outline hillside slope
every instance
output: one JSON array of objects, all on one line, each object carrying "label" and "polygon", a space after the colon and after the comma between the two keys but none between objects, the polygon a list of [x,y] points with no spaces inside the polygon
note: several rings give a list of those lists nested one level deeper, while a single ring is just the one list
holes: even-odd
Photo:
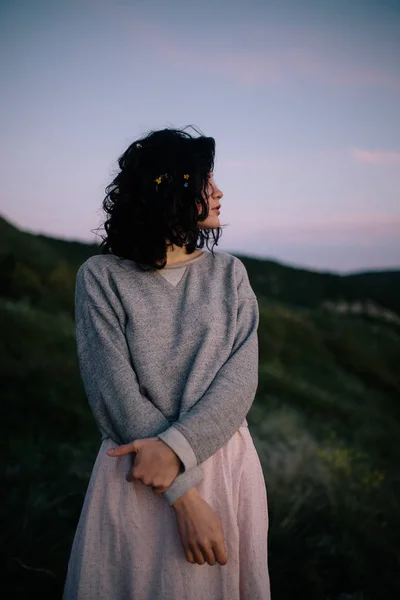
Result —
[{"label": "hillside slope", "polygon": [[[316,308],[324,306],[333,311],[379,318],[394,323],[400,324],[400,270],[358,273],[346,275],[319,272],[291,267],[272,261],[236,254],[244,263],[248,272],[251,283],[259,300],[274,300],[293,306]],[[98,245],[64,240],[43,235],[36,235],[21,231],[0,217],[0,295],[16,299],[24,297],[38,307],[57,310],[57,297],[53,304],[54,283],[70,290],[73,286],[77,269],[88,257],[99,253]],[[70,304],[66,308],[72,315],[72,308]]]}]

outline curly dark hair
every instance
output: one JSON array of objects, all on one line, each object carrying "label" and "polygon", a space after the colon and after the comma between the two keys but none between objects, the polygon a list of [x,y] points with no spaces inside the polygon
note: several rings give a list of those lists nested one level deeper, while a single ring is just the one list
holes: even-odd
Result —
[{"label": "curly dark hair", "polygon": [[[101,206],[108,216],[103,225],[107,235],[100,244],[101,254],[113,254],[121,258],[135,261],[142,270],[162,269],[167,263],[167,247],[171,245],[186,246],[186,254],[192,254],[198,248],[203,248],[213,238],[212,252],[222,233],[221,227],[211,229],[199,228],[197,223],[205,220],[208,216],[207,190],[209,185],[209,175],[214,171],[215,149],[215,138],[205,136],[193,126],[189,126],[200,135],[195,137],[185,131],[186,127],[182,130],[169,128],[149,132],[143,137],[134,141],[118,159],[120,170],[111,183],[105,189],[107,194]],[[159,176],[166,174],[161,181],[156,181]]]}]

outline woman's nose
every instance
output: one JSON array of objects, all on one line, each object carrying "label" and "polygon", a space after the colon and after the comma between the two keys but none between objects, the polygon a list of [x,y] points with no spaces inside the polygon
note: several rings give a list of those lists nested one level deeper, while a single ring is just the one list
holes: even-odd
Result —
[{"label": "woman's nose", "polygon": [[222,198],[224,194],[223,194],[222,190],[221,190],[218,188],[216,188],[214,195],[216,197],[219,199],[221,199]]}]

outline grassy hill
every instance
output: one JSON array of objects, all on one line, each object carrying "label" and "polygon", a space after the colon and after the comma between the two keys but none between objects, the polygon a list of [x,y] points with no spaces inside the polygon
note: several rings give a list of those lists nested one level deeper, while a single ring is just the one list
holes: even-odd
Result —
[{"label": "grassy hill", "polygon": [[[260,302],[260,362],[257,398],[247,419],[262,463],[267,486],[270,512],[270,565],[272,592],[276,600],[297,597],[320,600],[392,599],[400,596],[400,467],[400,381],[399,272],[367,273],[344,276],[301,270],[271,262],[241,256]],[[90,255],[98,253],[98,247],[21,232],[3,219],[0,223],[0,255],[7,269],[1,269],[0,317],[1,321],[0,368],[3,393],[2,419],[6,461],[2,481],[5,491],[0,508],[3,524],[1,589],[4,598],[21,598],[32,594],[42,598],[60,598],[71,544],[89,478],[100,440],[81,384],[76,357],[73,300],[74,279],[78,266]]]},{"label": "grassy hill", "polygon": [[[366,316],[378,317],[383,320],[400,324],[400,270],[358,273],[347,275],[319,272],[295,268],[272,261],[238,255],[245,265],[252,285],[259,299],[273,300],[293,306],[313,308],[323,307],[338,312]],[[72,296],[67,293],[74,287],[76,271],[88,257],[100,253],[97,245],[59,239],[39,234],[33,234],[21,231],[0,216],[0,294],[15,299],[25,297],[35,306],[59,312],[59,288],[65,289],[69,303],[67,309],[73,317]]]}]

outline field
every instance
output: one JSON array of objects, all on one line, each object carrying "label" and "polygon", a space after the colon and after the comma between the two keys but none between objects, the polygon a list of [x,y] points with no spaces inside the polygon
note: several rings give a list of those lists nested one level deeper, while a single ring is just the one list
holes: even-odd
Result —
[{"label": "field", "polygon": [[[249,426],[261,459],[267,487],[270,515],[270,573],[273,600],[304,598],[311,600],[379,600],[400,598],[400,333],[399,272],[375,273],[345,277],[301,271],[269,262],[243,257],[260,306],[259,340],[260,344],[259,384],[256,399],[248,416]],[[2,257],[0,310],[1,324],[2,443],[4,448],[3,493],[1,505],[2,526],[1,591],[4,598],[60,598],[71,544],[100,439],[80,381],[76,356],[73,310],[73,285],[77,266],[96,249],[15,231],[6,222],[2,225],[8,236],[8,251],[0,247]]]}]

